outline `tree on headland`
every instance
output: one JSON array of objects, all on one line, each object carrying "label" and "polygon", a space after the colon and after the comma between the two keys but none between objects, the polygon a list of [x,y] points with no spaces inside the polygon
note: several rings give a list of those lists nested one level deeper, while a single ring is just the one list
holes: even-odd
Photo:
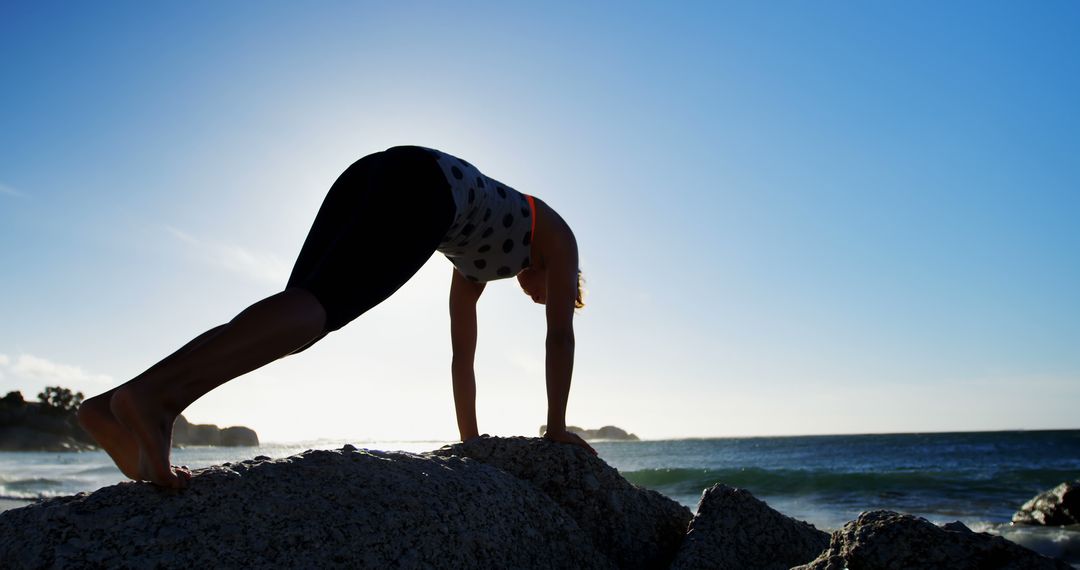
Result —
[{"label": "tree on headland", "polygon": [[2,398],[0,398],[0,405],[21,406],[25,401],[20,391],[11,391]]},{"label": "tree on headland", "polygon": [[75,412],[85,397],[82,392],[73,393],[70,389],[57,386],[45,387],[44,391],[38,394],[38,399],[44,407],[59,412],[64,413]]}]

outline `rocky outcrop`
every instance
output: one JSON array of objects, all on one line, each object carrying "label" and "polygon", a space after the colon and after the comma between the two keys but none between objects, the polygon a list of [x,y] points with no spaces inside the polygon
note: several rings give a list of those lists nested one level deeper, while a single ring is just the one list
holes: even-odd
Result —
[{"label": "rocky outcrop", "polygon": [[1001,570],[1071,570],[1071,566],[1061,561],[1048,558],[1000,537],[984,533],[974,533],[958,522],[939,527],[921,518],[888,511],[871,511],[864,513],[833,534],[828,549],[810,563],[791,570],[836,570],[864,568],[869,569],[927,569],[978,570],[990,568]]},{"label": "rocky outcrop", "polygon": [[0,556],[5,568],[140,567],[471,568],[614,568],[614,563],[597,548],[572,515],[537,486],[487,464],[464,457],[364,451],[348,446],[338,451],[312,451],[277,461],[264,458],[196,470],[189,489],[177,492],[164,491],[147,483],[122,483],[87,494],[59,498],[0,513]]},{"label": "rocky outcrop", "polygon": [[259,441],[256,433],[249,428],[240,426],[221,428],[213,424],[192,424],[180,414],[174,423],[173,438],[173,446],[259,446]]},{"label": "rocky outcrop", "polygon": [[[39,403],[23,401],[21,397],[16,399],[9,396],[0,400],[0,451],[81,451],[97,449],[96,442],[79,426],[73,409],[66,410],[45,406]],[[174,423],[173,446],[259,446],[258,435],[252,429],[240,426],[221,429],[212,424],[191,424],[181,414]]]},{"label": "rocky outcrop", "polygon": [[[576,434],[588,441],[601,440],[630,441],[639,441],[639,437],[616,426],[604,426],[598,429],[593,430],[581,428],[576,426],[567,426],[566,430]],[[540,426],[539,435],[543,436],[547,430],[546,424]]]},{"label": "rocky outcrop", "polygon": [[621,477],[616,470],[582,448],[541,439],[519,437],[501,438],[483,436],[464,443],[447,446],[431,453],[441,457],[467,457],[497,468],[527,482],[544,493],[576,522],[590,542],[620,568],[653,568],[666,567],[674,556],[685,534],[691,515],[687,508],[656,492],[636,487]]},{"label": "rocky outcrop", "polygon": [[1056,526],[1080,524],[1080,480],[1070,482],[1065,482],[1050,490],[1040,494],[1023,504],[1018,512],[1013,515],[1012,522],[1016,524],[1026,524],[1050,526]]},{"label": "rocky outcrop", "polygon": [[276,461],[265,458],[196,470],[189,489],[172,493],[145,483],[126,483],[0,513],[0,560],[13,567],[263,566],[452,568],[473,567],[539,568],[666,568],[681,542],[691,515],[685,507],[655,492],[634,487],[600,459],[577,447],[540,439],[483,437],[426,454],[367,452],[349,446],[337,451],[312,451]]},{"label": "rocky outcrop", "polygon": [[785,516],[754,497],[748,491],[718,484],[704,491],[682,547],[671,566],[672,570],[737,570],[751,568],[761,570],[785,570],[812,560],[829,546],[829,535],[807,523]]},{"label": "rocky outcrop", "polygon": [[17,399],[6,397],[0,403],[0,451],[76,451],[96,448],[92,439],[80,428],[75,420],[73,412],[53,408],[34,402],[23,402],[21,396]]},{"label": "rocky outcrop", "polygon": [[233,426],[221,429],[220,442],[220,446],[235,447],[243,447],[245,446],[254,447],[259,445],[259,440],[255,431],[250,428],[242,426]]}]

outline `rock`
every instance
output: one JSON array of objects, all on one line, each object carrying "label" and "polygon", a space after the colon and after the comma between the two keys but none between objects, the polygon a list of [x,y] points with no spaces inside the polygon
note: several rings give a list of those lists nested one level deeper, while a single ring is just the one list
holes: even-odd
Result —
[{"label": "rock", "polygon": [[[586,429],[575,426],[567,426],[567,431],[574,433],[588,441],[601,440],[639,441],[639,437],[615,426],[605,426],[595,430]],[[543,436],[547,430],[546,424],[540,426],[539,435]]]},{"label": "rock", "polygon": [[259,445],[259,440],[255,431],[249,428],[241,426],[234,426],[221,429],[220,445],[233,447],[240,446],[249,446],[253,447]]},{"label": "rock", "polygon": [[684,542],[670,568],[682,570],[700,569],[737,570],[750,568],[762,570],[787,570],[791,567],[811,561],[829,546],[829,534],[819,530],[807,523],[785,516],[754,497],[748,491],[718,484],[704,491]]},{"label": "rock", "polygon": [[942,529],[951,531],[974,532],[966,525],[961,521],[957,520],[940,525]]},{"label": "rock", "polygon": [[161,567],[454,568],[615,568],[609,559],[595,547],[571,515],[537,487],[492,466],[466,458],[402,453],[334,450],[312,451],[276,461],[248,461],[196,470],[189,489],[177,492],[160,489],[147,483],[121,483],[91,493],[53,499],[0,513],[0,558],[5,568]]},{"label": "rock", "polygon": [[606,555],[620,568],[663,568],[669,565],[684,537],[691,515],[687,508],[656,492],[636,487],[621,477],[616,470],[580,447],[548,441],[544,439],[519,437],[505,438],[482,436],[468,442],[446,446],[431,453],[441,457],[463,456],[493,466],[531,484],[546,494],[572,517],[598,550]]},{"label": "rock", "polygon": [[590,439],[611,440],[617,440],[638,441],[639,439],[636,435],[629,433],[622,429],[615,426],[604,426],[596,430],[585,430]]},{"label": "rock", "polygon": [[259,446],[258,435],[249,428],[240,426],[230,427],[222,429],[213,424],[192,424],[181,414],[174,422],[173,435],[173,447],[194,446]]},{"label": "rock", "polygon": [[1040,494],[1023,504],[1018,512],[1013,515],[1012,522],[1018,524],[1026,524],[1050,526],[1056,526],[1080,524],[1080,479],[1072,482],[1064,482],[1053,489]]},{"label": "rock", "polygon": [[832,535],[829,548],[809,564],[797,567],[791,570],[841,570],[846,568],[889,569],[925,569],[978,570],[990,568],[998,570],[1071,570],[1071,566],[1064,562],[1043,556],[1000,537],[984,533],[976,533],[966,529],[948,530],[937,526],[922,518],[888,511],[865,512]]}]

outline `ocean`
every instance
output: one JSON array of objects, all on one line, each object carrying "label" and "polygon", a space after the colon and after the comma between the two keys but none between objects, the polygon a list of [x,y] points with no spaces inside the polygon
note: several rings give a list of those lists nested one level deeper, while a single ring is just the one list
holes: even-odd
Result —
[{"label": "ocean", "polygon": [[[1012,514],[1027,499],[1062,482],[1080,478],[1080,430],[729,438],[593,443],[600,456],[634,483],[660,492],[694,510],[702,490],[718,482],[746,489],[784,514],[805,520],[824,530],[836,530],[864,510],[887,509],[919,515],[937,523],[960,520],[974,530],[997,533],[1036,550],[1080,565],[1080,528],[1041,528],[1013,527],[1009,523]],[[35,499],[92,490],[125,480],[103,452],[60,453],[4,452],[0,454],[0,499]],[[194,468],[266,455],[278,459],[309,449],[331,449],[349,443],[365,448],[419,452],[438,448],[449,441],[371,442],[323,440],[242,448],[188,448],[173,450],[173,462]]]}]

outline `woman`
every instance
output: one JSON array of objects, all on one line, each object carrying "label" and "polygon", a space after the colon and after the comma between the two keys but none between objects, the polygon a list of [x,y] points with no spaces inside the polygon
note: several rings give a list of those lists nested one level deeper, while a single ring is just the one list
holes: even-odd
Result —
[{"label": "woman", "polygon": [[572,322],[575,308],[582,307],[576,240],[567,223],[543,201],[522,194],[486,176],[461,159],[425,147],[401,146],[360,158],[341,175],[328,192],[296,262],[285,290],[249,306],[231,321],[207,331],[129,382],[86,401],[79,409],[79,420],[128,478],[181,489],[190,480],[190,471],[170,464],[171,433],[174,419],[190,404],[217,386],[284,356],[300,352],[389,297],[414,274],[436,250],[446,255],[455,266],[449,290],[453,354],[452,377],[458,427],[463,441],[478,436],[473,365],[476,342],[476,303],[488,281],[515,276],[526,294],[547,308],[546,371],[549,440],[576,444],[596,453],[580,437],[565,430],[565,412],[573,367],[574,341]]}]

